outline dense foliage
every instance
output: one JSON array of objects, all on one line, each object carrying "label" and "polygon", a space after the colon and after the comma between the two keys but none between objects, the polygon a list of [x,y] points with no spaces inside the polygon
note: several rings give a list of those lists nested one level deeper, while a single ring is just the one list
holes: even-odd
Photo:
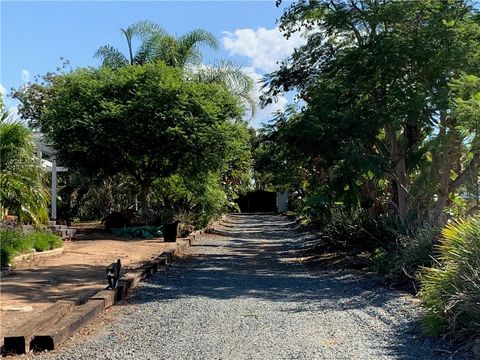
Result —
[{"label": "dense foliage", "polygon": [[[433,265],[433,251],[442,227],[448,220],[476,213],[480,208],[480,133],[480,17],[477,9],[468,1],[439,1],[301,0],[292,4],[280,18],[280,28],[287,38],[300,31],[307,41],[280,65],[279,70],[265,76],[264,103],[268,104],[285,91],[295,90],[299,101],[296,106],[291,106],[260,131],[255,141],[255,179],[257,187],[269,189],[288,189],[292,192],[290,204],[299,217],[318,226],[322,236],[343,247],[350,247],[370,260],[370,265],[385,273],[391,283],[417,285],[419,267]],[[479,255],[476,251],[471,259],[478,264]],[[459,275],[458,281],[468,282],[470,278],[463,278]]]},{"label": "dense foliage", "polygon": [[0,152],[1,156],[0,167],[0,212],[2,220],[5,215],[12,215],[17,216],[20,221],[38,224],[45,222],[48,218],[47,208],[49,199],[45,180],[45,174],[40,170],[36,156],[35,147],[31,131],[21,123],[11,120],[9,114],[3,107],[3,102],[0,106]]},{"label": "dense foliage", "polygon": [[468,219],[456,221],[447,225],[442,232],[442,239],[437,248],[439,262],[436,266],[424,269],[422,276],[422,288],[420,294],[428,311],[425,321],[426,328],[430,334],[446,333],[460,340],[473,340],[480,339],[480,215]]},{"label": "dense foliage", "polygon": [[129,224],[159,223],[183,219],[199,224],[206,223],[232,205],[238,193],[247,189],[250,183],[251,158],[248,128],[242,118],[246,109],[244,93],[232,91],[234,84],[244,84],[239,87],[246,91],[252,84],[251,80],[238,76],[237,69],[225,63],[219,68],[187,73],[184,68],[170,65],[159,59],[154,59],[140,64],[77,69],[67,73],[47,74],[42,81],[20,89],[13,94],[21,101],[20,114],[30,121],[30,125],[43,131],[59,153],[59,161],[71,169],[70,173],[61,177],[60,192],[66,200],[58,209],[71,216],[87,218],[106,218],[111,211],[134,215],[132,209],[141,209],[142,219],[129,219]]},{"label": "dense foliage", "polygon": [[63,241],[59,236],[43,231],[36,231],[25,233],[19,230],[7,229],[0,229],[0,236],[1,240],[0,245],[0,267],[5,267],[12,262],[13,258],[18,255],[24,253],[28,253],[33,250],[38,251],[44,251],[58,248],[63,246]]},{"label": "dense foliage", "polygon": [[272,156],[295,171],[292,187],[305,189],[304,179],[308,181],[310,193],[321,191],[328,204],[339,201],[350,207],[361,207],[374,211],[388,212],[403,222],[412,220],[445,219],[451,193],[466,190],[467,183],[478,189],[478,103],[475,79],[480,70],[480,29],[476,13],[462,1],[447,2],[351,1],[300,1],[289,8],[281,19],[281,27],[287,36],[303,28],[308,42],[282,64],[280,70],[267,76],[265,102],[283,90],[296,89],[304,105],[300,111],[281,116],[267,130],[265,146],[274,141],[267,156]]}]

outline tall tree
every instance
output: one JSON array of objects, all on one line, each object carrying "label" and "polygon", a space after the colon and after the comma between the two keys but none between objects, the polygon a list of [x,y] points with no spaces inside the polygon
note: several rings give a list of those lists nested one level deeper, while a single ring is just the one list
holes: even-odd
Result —
[{"label": "tall tree", "polygon": [[17,94],[24,104],[19,110],[23,115],[23,109],[29,109],[28,113],[38,114],[37,125],[48,137],[66,165],[79,168],[90,174],[101,172],[106,176],[125,173],[135,179],[140,188],[140,200],[144,208],[148,207],[149,190],[154,180],[167,177],[178,172],[193,175],[198,172],[218,171],[224,164],[227,137],[225,133],[225,124],[241,117],[242,108],[237,100],[224,86],[185,80],[181,69],[169,67],[161,62],[139,66],[128,66],[115,69],[104,67],[97,69],[78,69],[69,74],[54,77],[52,83],[44,85],[50,94],[41,102],[36,102],[37,96],[27,93],[40,88],[27,88]]},{"label": "tall tree", "polygon": [[[197,29],[189,32],[179,37],[175,37],[167,33],[163,28],[156,24],[149,21],[140,21],[131,25],[125,29],[120,29],[127,43],[128,54],[124,55],[121,51],[110,45],[101,46],[95,53],[95,57],[102,59],[104,65],[112,68],[116,68],[127,65],[139,65],[160,60],[171,66],[182,68],[188,64],[197,64],[201,62],[201,54],[199,49],[202,45],[214,49],[218,48],[218,42],[213,34],[203,29]],[[136,52],[133,47],[133,43],[134,39],[138,39],[140,43]]]},{"label": "tall tree", "polygon": [[[400,219],[405,220],[414,212],[418,214],[432,210],[437,218],[441,218],[451,186],[455,181],[450,179],[458,155],[452,156],[458,144],[455,140],[452,121],[449,83],[463,72],[477,74],[480,70],[480,34],[476,11],[465,1],[428,1],[414,2],[355,0],[298,1],[287,9],[281,19],[280,27],[287,37],[301,29],[305,31],[307,43],[295,51],[278,71],[266,77],[267,88],[265,102],[269,102],[277,93],[295,88],[307,105],[297,121],[293,135],[305,133],[307,138],[297,143],[304,155],[318,164],[312,166],[325,174],[337,173],[335,182],[339,181],[339,189],[357,189],[357,194],[365,184],[365,174],[371,174],[366,178],[388,179],[391,203]],[[426,181],[440,199],[432,206],[430,190],[417,187]],[[437,148],[429,139],[437,138]]]}]

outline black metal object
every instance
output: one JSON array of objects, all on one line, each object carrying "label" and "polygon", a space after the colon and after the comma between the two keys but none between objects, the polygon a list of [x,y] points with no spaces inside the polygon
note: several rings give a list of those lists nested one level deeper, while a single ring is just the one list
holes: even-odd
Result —
[{"label": "black metal object", "polygon": [[256,212],[277,212],[276,193],[267,191],[257,190],[240,196],[236,201],[240,208],[241,212],[253,213]]}]

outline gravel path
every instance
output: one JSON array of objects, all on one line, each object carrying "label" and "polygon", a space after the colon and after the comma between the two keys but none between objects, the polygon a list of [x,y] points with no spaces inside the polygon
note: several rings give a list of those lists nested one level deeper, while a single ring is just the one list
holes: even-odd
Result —
[{"label": "gravel path", "polygon": [[442,341],[420,337],[418,323],[419,307],[399,293],[384,288],[378,279],[354,272],[311,269],[290,259],[302,241],[302,237],[285,218],[266,215],[234,215],[229,217],[224,229],[227,236],[206,236],[191,248],[191,256],[177,262],[165,273],[157,275],[141,286],[128,305],[116,307],[105,316],[107,325],[95,326],[89,335],[77,336],[60,350],[40,357],[62,359],[341,359],[462,359],[459,354],[452,353]]}]

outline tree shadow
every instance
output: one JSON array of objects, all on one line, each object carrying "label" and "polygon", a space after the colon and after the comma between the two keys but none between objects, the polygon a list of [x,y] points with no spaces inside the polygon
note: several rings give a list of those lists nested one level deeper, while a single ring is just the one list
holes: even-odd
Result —
[{"label": "tree shadow", "polygon": [[[225,231],[230,237],[205,238],[195,245],[195,257],[177,261],[169,271],[142,284],[141,295],[131,300],[136,304],[152,302],[166,303],[179,299],[202,297],[219,300],[238,299],[254,299],[293,305],[282,307],[286,313],[320,312],[347,312],[362,319],[368,328],[384,327],[394,341],[389,341],[388,348],[380,349],[397,359],[447,359],[451,357],[450,347],[438,339],[421,337],[417,317],[406,322],[405,316],[398,316],[398,311],[403,312],[405,307],[410,306],[401,293],[385,288],[382,279],[376,276],[368,276],[358,271],[338,269],[312,268],[298,261],[299,249],[305,245],[304,240],[314,243],[314,239],[294,230],[294,225],[274,216],[257,216],[251,220],[243,214],[241,220],[230,217],[229,222],[238,221],[239,224]],[[456,353],[455,359],[464,358]],[[412,345],[418,350],[412,351]],[[275,218],[280,223],[275,225]]]},{"label": "tree shadow", "polygon": [[[37,267],[34,269],[17,270],[11,275],[2,279],[1,289],[2,293],[2,298],[12,300],[27,300],[34,303],[41,303],[54,302],[58,300],[71,300],[81,303],[89,297],[107,286],[105,271],[105,266],[101,265],[70,264],[65,265],[42,267]],[[121,272],[129,271],[127,267],[124,267]]]}]

